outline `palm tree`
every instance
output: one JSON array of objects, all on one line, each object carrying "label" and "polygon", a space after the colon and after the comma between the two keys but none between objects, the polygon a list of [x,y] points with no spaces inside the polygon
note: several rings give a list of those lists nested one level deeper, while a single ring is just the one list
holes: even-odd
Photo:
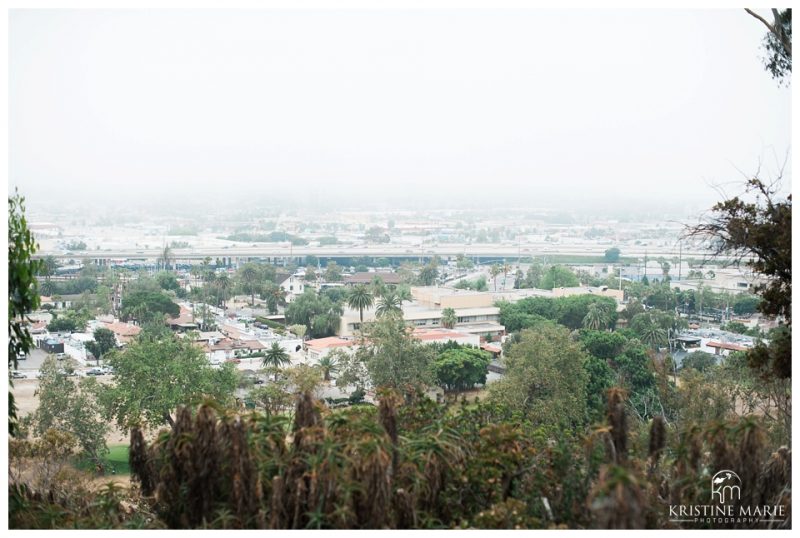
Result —
[{"label": "palm tree", "polygon": [[457,318],[455,310],[449,307],[442,310],[441,325],[446,328],[452,329],[457,322]]},{"label": "palm tree", "polygon": [[501,268],[503,276],[503,288],[505,291],[506,287],[506,280],[508,272],[512,269],[511,265],[509,264],[504,260],[502,265]]},{"label": "palm tree", "polygon": [[400,300],[397,294],[392,290],[388,291],[378,299],[376,311],[376,315],[379,317],[383,317],[391,314],[402,315],[402,310]]},{"label": "palm tree", "polygon": [[228,293],[232,287],[232,283],[230,279],[226,273],[221,273],[216,279],[215,283],[220,293],[221,300],[224,312],[226,309],[226,301]]},{"label": "palm tree", "polygon": [[257,284],[259,279],[259,273],[254,264],[249,263],[244,265],[240,271],[239,276],[243,290],[251,295],[251,305],[254,305],[254,299],[257,288]]},{"label": "palm tree", "polygon": [[490,267],[490,274],[493,279],[494,285],[494,291],[497,291],[496,287],[497,281],[497,277],[502,271],[501,267],[497,264],[495,264]]},{"label": "palm tree", "polygon": [[360,322],[363,323],[363,310],[371,307],[374,301],[373,297],[366,285],[357,285],[351,289],[346,301],[349,307],[355,309],[359,309],[360,318]]},{"label": "palm tree", "polygon": [[280,285],[270,282],[269,281],[262,291],[262,298],[266,300],[270,313],[277,314],[278,310],[278,306],[282,306],[286,304],[286,297],[287,293]]},{"label": "palm tree", "polygon": [[318,364],[323,374],[325,381],[331,381],[331,374],[338,372],[338,362],[336,358],[330,355],[326,355],[319,360]]},{"label": "palm tree", "polygon": [[590,305],[589,305],[587,313],[583,319],[583,327],[592,330],[600,330],[608,326],[609,321],[609,317],[605,309],[595,303]]},{"label": "palm tree", "polygon": [[667,343],[667,333],[665,330],[654,323],[650,323],[641,333],[642,341],[654,349],[657,350],[659,346]]},{"label": "palm tree", "polygon": [[165,245],[158,259],[158,264],[163,264],[163,269],[168,271],[169,267],[169,262],[173,259],[173,255],[170,246]]},{"label": "palm tree", "polygon": [[383,280],[379,275],[375,275],[373,278],[371,283],[373,296],[379,296],[384,294],[387,289],[385,284]]},{"label": "palm tree", "polygon": [[410,289],[407,285],[398,286],[398,287],[394,290],[399,300],[399,306],[402,308],[403,301],[407,301],[409,302],[413,300],[413,298]]},{"label": "palm tree", "polygon": [[[278,342],[273,342],[270,348],[268,348],[261,364],[265,367],[272,367],[277,369],[290,362],[289,354],[282,348]],[[278,374],[276,370],[275,377],[276,382]]]}]

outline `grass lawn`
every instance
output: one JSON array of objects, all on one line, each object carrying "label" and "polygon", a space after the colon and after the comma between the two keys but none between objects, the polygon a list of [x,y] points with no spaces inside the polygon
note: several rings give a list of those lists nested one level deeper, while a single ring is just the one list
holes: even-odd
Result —
[{"label": "grass lawn", "polygon": [[[110,451],[106,456],[105,461],[107,470],[105,474],[109,475],[113,474],[118,475],[130,475],[130,469],[128,459],[129,445],[116,445],[108,447]],[[91,462],[85,459],[81,459],[76,462],[75,466],[80,469],[88,471],[92,471],[94,467]],[[114,471],[112,474],[112,468]]]}]

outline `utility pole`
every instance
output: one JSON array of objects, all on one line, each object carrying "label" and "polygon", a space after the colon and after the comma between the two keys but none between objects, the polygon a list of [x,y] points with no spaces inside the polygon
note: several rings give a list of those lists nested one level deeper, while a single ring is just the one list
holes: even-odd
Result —
[{"label": "utility pole", "polygon": [[679,282],[681,279],[682,259],[682,241],[679,241],[679,262],[678,267],[679,271],[678,280]]}]

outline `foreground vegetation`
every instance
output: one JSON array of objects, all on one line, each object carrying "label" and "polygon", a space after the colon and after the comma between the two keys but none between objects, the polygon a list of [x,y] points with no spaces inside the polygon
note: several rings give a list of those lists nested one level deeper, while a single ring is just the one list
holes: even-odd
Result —
[{"label": "foreground vegetation", "polygon": [[[67,479],[71,474],[54,475],[37,490],[14,482],[9,486],[12,528],[105,528],[109,527],[188,528],[558,528],[675,528],[681,524],[670,521],[669,505],[710,504],[710,469],[731,469],[750,485],[739,502],[744,506],[753,503],[790,507],[790,452],[786,448],[770,451],[758,420],[719,421],[674,430],[659,417],[636,427],[627,414],[622,389],[608,391],[606,419],[581,436],[538,426],[503,404],[480,403],[463,406],[456,412],[416,394],[404,398],[394,391],[382,393],[379,405],[330,410],[306,394],[299,396],[291,427],[286,417],[253,413],[241,414],[206,403],[195,409],[181,408],[173,427],[147,444],[139,428],[131,431],[130,466],[138,487],[128,494],[111,487],[97,492],[80,491],[81,483]],[[49,453],[60,454],[58,441],[50,441]],[[30,460],[45,455],[34,450],[24,455]],[[719,527],[710,522],[690,527]],[[22,457],[16,446],[11,456]]]}]

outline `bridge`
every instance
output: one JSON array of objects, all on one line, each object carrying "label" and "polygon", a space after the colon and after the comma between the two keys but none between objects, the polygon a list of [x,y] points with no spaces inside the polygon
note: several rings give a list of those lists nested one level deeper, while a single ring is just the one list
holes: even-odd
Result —
[{"label": "bridge", "polygon": [[[408,259],[428,259],[436,255],[446,259],[462,255],[471,259],[486,261],[515,260],[519,257],[548,258],[566,257],[594,261],[603,256],[608,245],[499,244],[446,244],[417,246],[407,245],[371,245],[295,246],[270,244],[261,246],[211,247],[199,247],[187,249],[171,249],[171,261],[175,263],[196,263],[210,257],[213,262],[219,259],[226,265],[238,265],[247,261],[290,262],[302,263],[306,257],[312,255],[322,260],[367,258]],[[63,260],[92,260],[101,265],[107,265],[124,261],[154,261],[160,259],[164,249],[132,249],[68,251],[50,252],[44,250],[36,253],[35,258],[50,256]],[[621,254],[624,258],[642,258],[655,259],[661,257],[671,260],[680,256],[684,259],[707,259],[711,252],[697,249],[679,251],[676,247],[638,246],[630,249],[624,248]]]}]

